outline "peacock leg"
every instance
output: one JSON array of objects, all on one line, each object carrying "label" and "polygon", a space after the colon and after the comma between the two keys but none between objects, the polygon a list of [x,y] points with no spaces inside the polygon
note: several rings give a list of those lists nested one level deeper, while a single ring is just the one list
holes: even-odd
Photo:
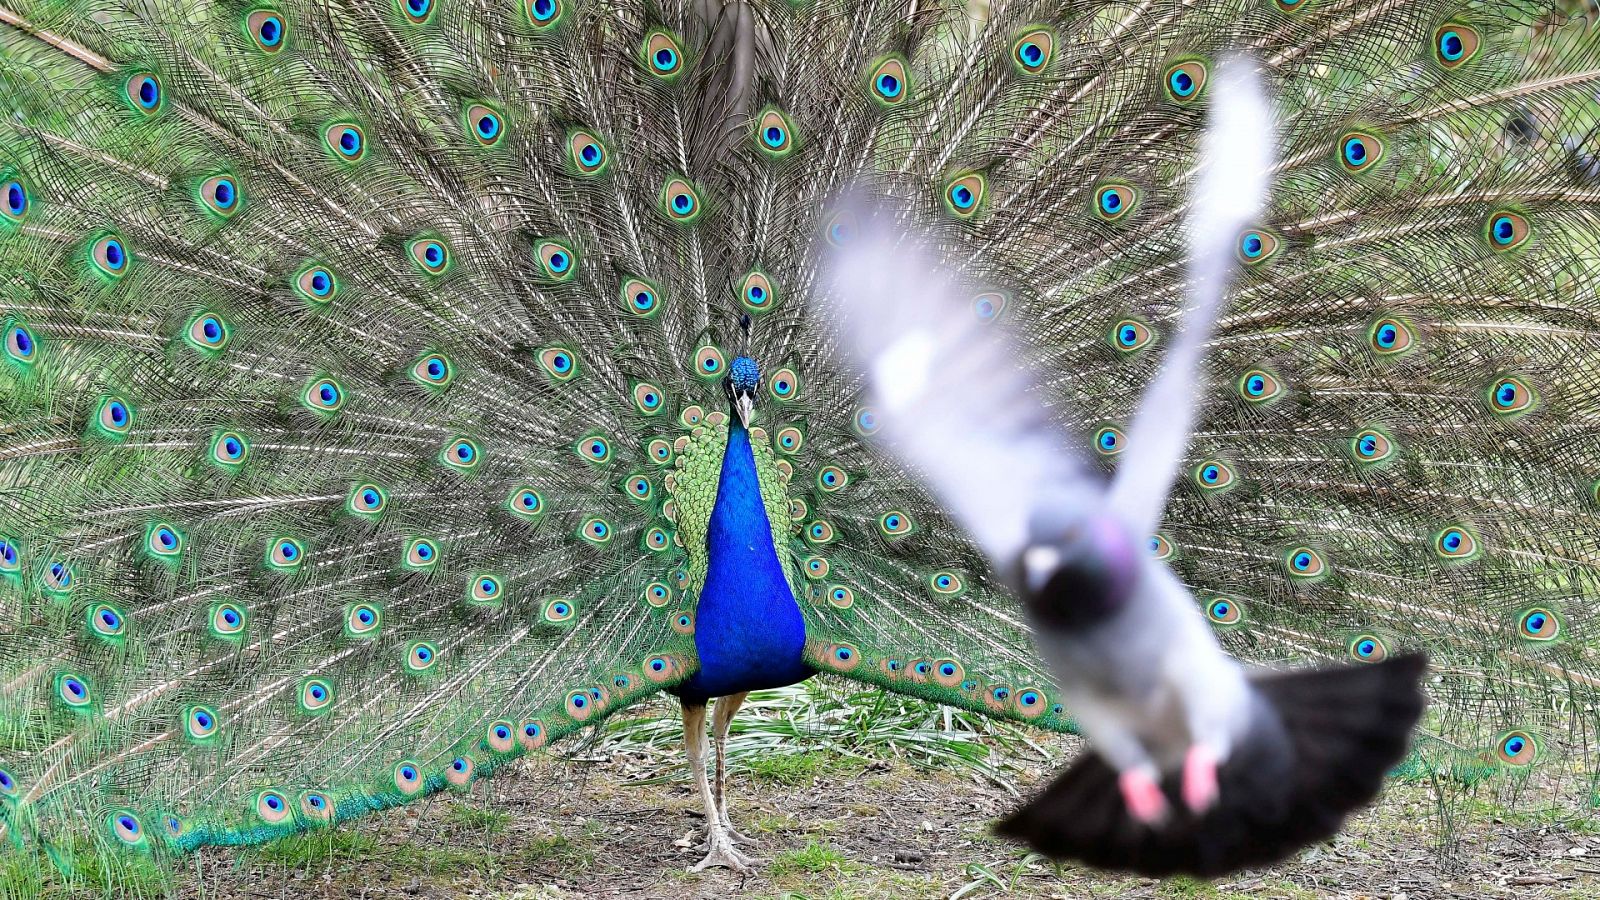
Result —
[{"label": "peacock leg", "polygon": [[718,821],[725,834],[736,844],[751,844],[753,840],[734,829],[727,808],[726,785],[726,741],[732,719],[747,697],[748,691],[721,697],[716,701],[713,719],[713,730],[716,759],[715,766],[714,795],[718,811]]},{"label": "peacock leg", "polygon": [[707,776],[706,757],[708,746],[705,724],[706,708],[704,704],[684,703],[683,710],[686,754],[705,808],[708,825],[707,856],[688,870],[696,873],[710,866],[721,866],[740,872],[748,871],[753,861],[737,851],[721,826],[717,805]]}]

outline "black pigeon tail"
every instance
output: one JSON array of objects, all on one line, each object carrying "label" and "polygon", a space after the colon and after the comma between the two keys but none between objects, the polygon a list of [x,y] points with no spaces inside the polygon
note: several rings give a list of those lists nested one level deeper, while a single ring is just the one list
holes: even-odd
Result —
[{"label": "black pigeon tail", "polygon": [[1031,801],[998,825],[998,832],[1055,858],[1154,877],[1180,874],[1212,879],[1240,869],[1272,863],[1337,832],[1347,814],[1375,798],[1386,774],[1408,750],[1410,733],[1426,702],[1418,682],[1426,669],[1425,655],[1399,656],[1377,664],[1268,674],[1252,680],[1264,704],[1257,725],[1218,772],[1220,800],[1202,816],[1191,815],[1179,798],[1180,775],[1174,772],[1162,782],[1172,813],[1161,828],[1148,827],[1129,817],[1117,786],[1117,773],[1096,754],[1088,752]]}]

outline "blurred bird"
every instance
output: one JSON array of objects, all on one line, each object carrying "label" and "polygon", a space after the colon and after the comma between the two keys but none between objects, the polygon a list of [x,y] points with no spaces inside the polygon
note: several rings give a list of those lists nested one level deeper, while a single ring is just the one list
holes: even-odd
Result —
[{"label": "blurred bird", "polygon": [[1190,212],[1189,305],[1182,328],[1137,410],[1117,476],[1107,482],[1086,467],[1016,364],[1015,347],[968,314],[959,283],[902,227],[887,227],[888,213],[857,201],[850,215],[864,225],[834,256],[831,287],[841,333],[869,372],[885,445],[918,471],[1024,599],[1042,653],[1060,681],[1063,698],[1094,747],[1034,799],[1000,824],[1000,832],[1052,856],[1155,876],[1179,873],[1208,877],[1276,860],[1337,830],[1347,813],[1373,799],[1386,772],[1401,759],[1425,702],[1418,683],[1427,665],[1423,654],[1397,655],[1376,664],[1292,672],[1248,671],[1224,653],[1187,588],[1145,547],[1156,530],[1196,419],[1201,351],[1210,336],[1234,267],[1233,242],[1259,212],[1272,168],[1270,112],[1251,62],[1234,58],[1220,68]]}]

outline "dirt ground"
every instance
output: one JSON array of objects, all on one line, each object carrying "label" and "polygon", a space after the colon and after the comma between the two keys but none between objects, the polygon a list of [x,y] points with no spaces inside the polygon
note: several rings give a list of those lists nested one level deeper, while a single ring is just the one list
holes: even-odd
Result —
[{"label": "dirt ground", "polygon": [[[1551,825],[1482,804],[1451,855],[1438,852],[1439,808],[1426,785],[1395,783],[1376,808],[1361,815],[1333,842],[1312,848],[1286,864],[1209,884],[1106,876],[1072,866],[1058,867],[988,834],[989,823],[1016,803],[1012,793],[964,768],[921,770],[893,760],[866,760],[812,751],[747,759],[731,788],[735,825],[757,840],[753,852],[766,863],[745,876],[718,869],[692,875],[685,870],[702,856],[693,846],[701,821],[698,800],[670,754],[622,754],[590,761],[534,760],[520,771],[477,785],[471,795],[452,795],[376,817],[360,826],[315,834],[246,853],[206,852],[178,887],[182,896],[198,898],[310,898],[553,900],[557,898],[828,898],[1224,898],[1600,898],[1600,825],[1585,820]],[[1015,789],[1027,794],[1057,763],[1024,766]]]}]

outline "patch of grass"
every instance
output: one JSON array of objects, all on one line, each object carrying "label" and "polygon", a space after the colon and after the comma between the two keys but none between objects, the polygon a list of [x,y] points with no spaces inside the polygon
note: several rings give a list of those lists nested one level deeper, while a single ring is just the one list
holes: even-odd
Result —
[{"label": "patch of grass", "polygon": [[566,871],[580,871],[588,869],[594,862],[594,852],[583,840],[574,840],[562,835],[537,836],[523,843],[516,854],[522,864],[538,868],[554,865]]},{"label": "patch of grass", "polygon": [[831,872],[838,874],[851,874],[860,868],[839,851],[822,845],[811,839],[804,848],[781,852],[774,857],[769,867],[770,877],[777,879],[790,875],[803,873],[812,874]]},{"label": "patch of grass", "polygon": [[835,758],[821,751],[810,751],[792,754],[755,757],[744,761],[742,767],[757,778],[783,785],[792,786],[812,783],[820,775],[829,770]]},{"label": "patch of grass", "polygon": [[512,819],[511,815],[503,811],[473,806],[463,803],[458,803],[448,807],[444,819],[446,823],[466,830],[480,831],[488,835],[499,835],[506,830]]},{"label": "patch of grass", "polygon": [[394,870],[429,876],[457,876],[471,874],[489,877],[498,873],[504,869],[498,855],[480,850],[464,849],[442,845],[418,844],[401,844],[385,855]]},{"label": "patch of grass", "polygon": [[1208,882],[1200,881],[1186,877],[1179,876],[1164,882],[1157,889],[1158,896],[1173,898],[1215,898],[1219,895],[1217,889]]},{"label": "patch of grass", "polygon": [[780,833],[790,831],[799,827],[800,823],[797,817],[790,815],[768,815],[764,814],[758,816],[750,822],[749,830],[754,833]]},{"label": "patch of grass", "polygon": [[343,861],[357,862],[370,858],[377,850],[377,843],[366,834],[347,827],[325,829],[286,837],[264,845],[251,852],[254,857],[265,863],[299,869],[306,869],[330,865]]}]

